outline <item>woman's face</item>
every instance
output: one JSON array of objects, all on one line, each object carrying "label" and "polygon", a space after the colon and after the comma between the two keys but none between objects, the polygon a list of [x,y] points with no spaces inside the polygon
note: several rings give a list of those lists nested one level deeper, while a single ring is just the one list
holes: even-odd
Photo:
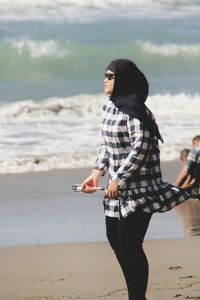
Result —
[{"label": "woman's face", "polygon": [[105,74],[104,85],[104,92],[110,95],[111,96],[113,92],[115,79],[115,75],[112,71],[108,70],[107,70]]}]

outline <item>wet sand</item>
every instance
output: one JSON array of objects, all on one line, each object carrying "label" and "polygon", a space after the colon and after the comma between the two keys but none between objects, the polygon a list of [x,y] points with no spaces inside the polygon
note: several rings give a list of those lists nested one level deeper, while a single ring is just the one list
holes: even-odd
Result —
[{"label": "wet sand", "polygon": [[[82,299],[127,300],[127,295],[124,280],[120,269],[110,248],[106,242],[95,242],[97,243],[67,244],[2,248],[0,250],[0,299],[5,300],[48,300]],[[144,247],[149,258],[150,270],[150,275],[147,296],[147,300],[192,299],[200,299],[200,263],[199,258],[200,238],[189,238],[191,239],[173,240],[145,240]]]}]

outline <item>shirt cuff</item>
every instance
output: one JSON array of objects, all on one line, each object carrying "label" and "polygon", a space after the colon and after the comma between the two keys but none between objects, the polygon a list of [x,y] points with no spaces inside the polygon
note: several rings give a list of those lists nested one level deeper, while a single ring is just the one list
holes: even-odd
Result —
[{"label": "shirt cuff", "polygon": [[102,176],[104,176],[108,168],[107,167],[107,166],[102,167],[104,166],[100,167],[95,165],[93,169],[94,169],[98,170],[102,172]]},{"label": "shirt cuff", "polygon": [[120,188],[124,186],[126,182],[122,179],[117,176],[117,174],[115,174],[112,178],[112,180],[116,182]]}]

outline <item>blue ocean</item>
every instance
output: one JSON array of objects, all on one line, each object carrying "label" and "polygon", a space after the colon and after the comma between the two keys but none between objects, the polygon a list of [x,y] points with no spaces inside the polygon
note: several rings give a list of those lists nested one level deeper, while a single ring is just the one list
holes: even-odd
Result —
[{"label": "blue ocean", "polygon": [[128,58],[134,61],[145,74],[150,84],[150,93],[147,104],[154,113],[165,141],[161,148],[161,160],[172,160],[178,158],[180,150],[184,147],[191,147],[191,140],[194,135],[199,134],[200,122],[199,114],[200,110],[200,0],[104,0],[100,1],[92,0],[38,0],[34,1],[24,0],[0,0],[0,165],[0,173],[11,173],[85,166],[92,166],[100,143],[99,130],[101,108],[107,96],[103,92],[103,83],[105,68],[113,58]]}]

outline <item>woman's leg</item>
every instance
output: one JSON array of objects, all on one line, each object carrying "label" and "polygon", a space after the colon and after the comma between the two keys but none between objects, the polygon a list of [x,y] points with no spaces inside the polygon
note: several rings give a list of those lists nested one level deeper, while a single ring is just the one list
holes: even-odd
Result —
[{"label": "woman's leg", "polygon": [[126,282],[127,287],[128,285],[126,273],[124,266],[120,244],[120,238],[119,240],[120,234],[119,228],[120,224],[120,220],[117,218],[111,217],[107,217],[106,215],[106,234],[109,242],[111,246],[115,253],[117,259],[120,265],[124,275]]},{"label": "woman's leg", "polygon": [[120,245],[119,240],[119,219],[117,218],[111,217],[107,217],[106,215],[106,232],[107,238],[111,246],[114,251],[118,261],[123,271],[123,265],[121,255]]},{"label": "woman's leg", "polygon": [[148,277],[148,263],[144,252],[142,247],[142,243],[150,221],[151,215],[138,210],[126,218],[121,217],[120,220],[116,218],[106,217],[106,231],[109,242],[114,251],[124,274],[128,290],[129,295],[129,299],[138,300],[144,300],[147,285]]},{"label": "woman's leg", "polygon": [[130,300],[146,300],[145,295],[147,287],[149,270],[148,267],[148,262],[142,246],[145,235],[151,218],[151,214],[146,213],[141,210],[137,210],[126,218],[121,217],[120,220],[119,233],[119,237],[121,253],[121,258],[123,262],[123,268],[126,275],[126,281]]}]

